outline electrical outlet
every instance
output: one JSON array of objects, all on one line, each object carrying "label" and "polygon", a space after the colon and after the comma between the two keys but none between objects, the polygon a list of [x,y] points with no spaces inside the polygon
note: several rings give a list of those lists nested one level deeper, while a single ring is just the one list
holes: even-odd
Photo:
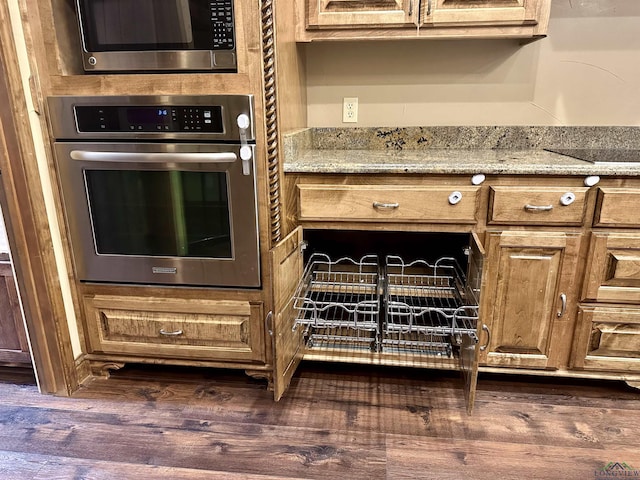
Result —
[{"label": "electrical outlet", "polygon": [[343,123],[356,123],[358,120],[358,97],[345,97],[343,100]]}]

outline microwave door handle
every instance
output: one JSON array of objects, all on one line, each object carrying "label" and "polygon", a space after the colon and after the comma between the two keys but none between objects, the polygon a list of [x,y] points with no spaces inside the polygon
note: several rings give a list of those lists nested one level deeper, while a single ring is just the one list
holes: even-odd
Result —
[{"label": "microwave door handle", "polygon": [[116,162],[131,161],[155,163],[161,162],[184,163],[229,163],[237,161],[238,157],[234,152],[215,153],[199,153],[194,152],[180,153],[158,152],[160,153],[125,152],[89,151],[79,150],[72,150],[70,156],[73,160],[99,162]]}]

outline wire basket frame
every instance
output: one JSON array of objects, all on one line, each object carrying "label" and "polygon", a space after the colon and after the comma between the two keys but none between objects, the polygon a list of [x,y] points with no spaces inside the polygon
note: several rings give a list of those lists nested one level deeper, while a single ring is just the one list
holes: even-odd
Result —
[{"label": "wire basket frame", "polygon": [[[437,346],[451,345],[451,336],[459,343],[460,335],[470,335],[475,337],[478,317],[478,303],[475,298],[469,298],[469,290],[466,285],[466,277],[457,260],[451,257],[443,257],[432,263],[420,259],[406,264],[400,256],[386,256],[385,321],[382,331],[385,336],[382,344],[409,344],[420,340],[401,341],[402,335],[423,335],[427,344]],[[394,342],[385,337],[393,337]]]},{"label": "wire basket frame", "polygon": [[[294,328],[303,325],[308,328],[327,331],[333,329],[374,332],[373,339],[368,341],[378,345],[380,326],[379,264],[378,257],[374,255],[367,255],[358,260],[345,257],[332,261],[328,255],[316,253],[310,257],[301,281],[294,298],[294,307],[298,312]],[[363,338],[370,338],[357,333],[350,336],[359,341]],[[330,334],[316,334],[328,339]]]}]

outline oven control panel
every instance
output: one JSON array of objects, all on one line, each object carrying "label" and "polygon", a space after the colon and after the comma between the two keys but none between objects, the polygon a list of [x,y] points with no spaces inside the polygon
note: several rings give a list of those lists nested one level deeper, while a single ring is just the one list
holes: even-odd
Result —
[{"label": "oven control panel", "polygon": [[201,105],[193,106],[165,106],[161,105],[153,106],[95,106],[74,106],[77,131],[81,133],[102,132],[117,133],[121,132],[142,133],[224,133],[224,126],[221,106],[205,106]]}]

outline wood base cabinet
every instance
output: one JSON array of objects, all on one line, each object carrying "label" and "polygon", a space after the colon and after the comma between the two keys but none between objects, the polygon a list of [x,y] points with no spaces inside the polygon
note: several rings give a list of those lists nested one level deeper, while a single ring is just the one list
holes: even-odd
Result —
[{"label": "wood base cabinet", "polygon": [[[463,372],[463,389],[469,413],[473,409],[478,373],[479,340],[486,329],[482,324],[479,308],[479,299],[483,284],[483,248],[475,234],[456,234],[396,231],[305,231],[300,226],[272,250],[271,257],[274,287],[273,310],[269,315],[275,362],[274,369],[274,390],[276,401],[284,394],[302,358],[322,361],[457,370]],[[444,244],[453,256],[457,239],[466,238],[467,248],[460,248],[461,262],[451,256],[436,255],[435,261],[428,257],[436,250],[436,243]],[[423,253],[417,260],[409,245],[417,246]],[[314,243],[328,251],[332,255],[315,251]],[[412,259],[406,262],[399,257],[401,253]],[[380,251],[369,251],[372,246],[378,246]]]},{"label": "wood base cabinet", "polygon": [[628,372],[640,373],[640,308],[622,307],[624,306],[584,305],[578,310],[579,327],[576,333],[576,348],[573,365],[574,368],[590,370]]},{"label": "wood base cabinet", "polygon": [[0,364],[31,364],[31,358],[28,344],[18,295],[11,264],[9,261],[0,261],[0,295]]},{"label": "wood base cabinet", "polygon": [[487,261],[487,288],[484,293],[485,320],[491,331],[489,346],[481,356],[481,363],[490,366],[541,369],[561,368],[567,364],[575,319],[577,299],[577,287],[575,274],[578,264],[581,235],[558,232],[522,231],[504,231],[489,233]]},{"label": "wood base cabinet", "polygon": [[262,304],[253,302],[192,299],[188,300],[140,297],[126,297],[103,295],[93,295],[84,298],[87,319],[86,326],[90,354],[123,355],[144,358],[182,359],[196,361],[247,362],[265,362],[265,354]]}]

